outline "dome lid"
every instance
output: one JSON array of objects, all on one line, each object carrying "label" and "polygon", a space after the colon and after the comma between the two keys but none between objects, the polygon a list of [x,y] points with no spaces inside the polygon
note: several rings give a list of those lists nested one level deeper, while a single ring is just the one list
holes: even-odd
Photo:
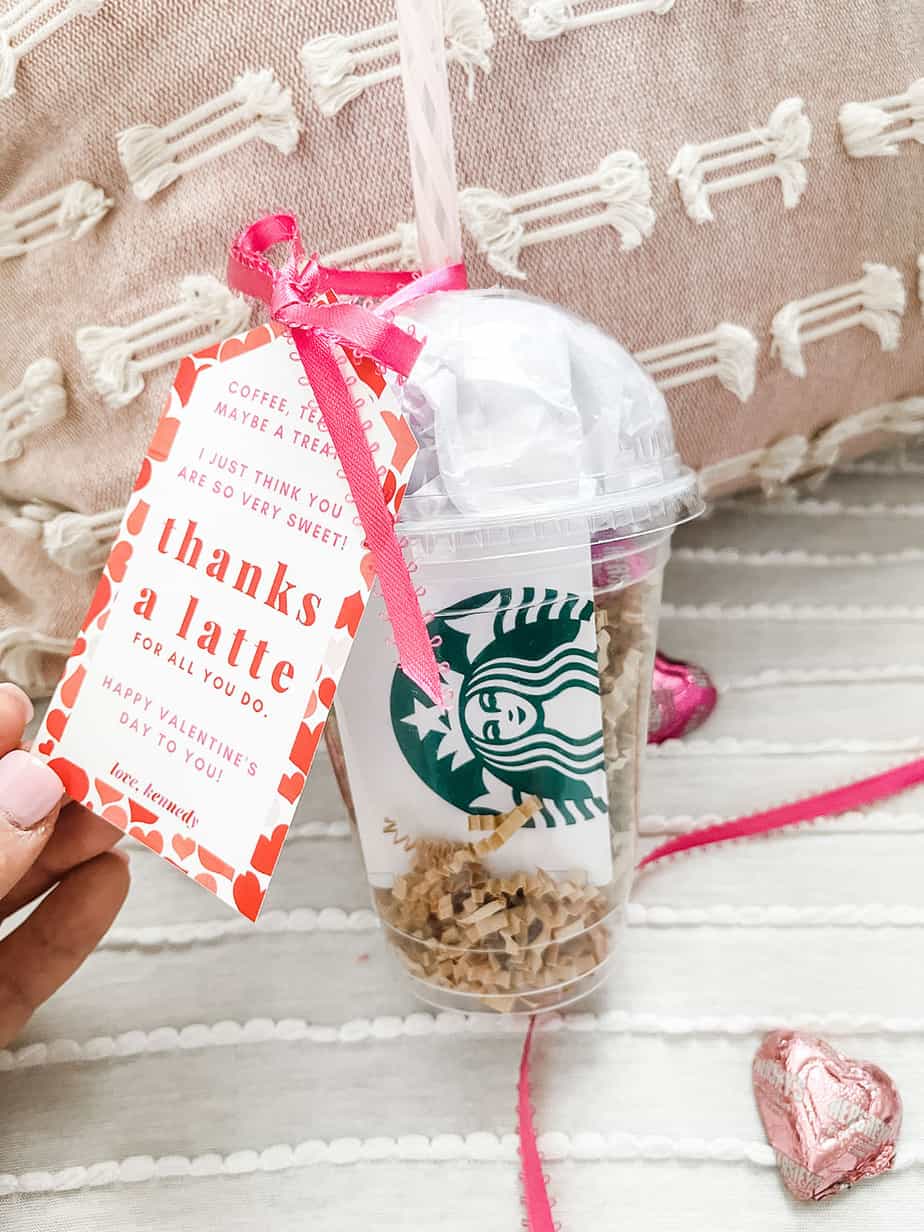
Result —
[{"label": "dome lid", "polygon": [[622,537],[670,528],[702,511],[695,475],[677,455],[667,403],[651,378],[623,348],[592,324],[543,301],[503,289],[432,294],[412,305],[399,322],[425,338],[425,345],[402,391],[403,409],[421,446],[399,517],[402,531],[416,543],[448,537],[456,549],[470,539],[472,547],[513,537],[523,545],[535,538],[537,548],[551,537]]}]

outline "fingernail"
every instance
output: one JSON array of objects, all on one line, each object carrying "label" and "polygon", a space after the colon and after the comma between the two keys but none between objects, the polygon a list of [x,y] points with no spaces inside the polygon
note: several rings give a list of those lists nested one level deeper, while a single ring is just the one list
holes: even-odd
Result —
[{"label": "fingernail", "polygon": [[34,716],[34,709],[31,699],[21,688],[11,683],[5,682],[0,684],[0,696],[7,696],[12,698],[23,714],[24,725],[28,724]]},{"label": "fingernail", "polygon": [[65,793],[60,778],[45,763],[25,750],[15,750],[0,759],[0,814],[16,827],[23,829],[31,828],[47,816]]}]

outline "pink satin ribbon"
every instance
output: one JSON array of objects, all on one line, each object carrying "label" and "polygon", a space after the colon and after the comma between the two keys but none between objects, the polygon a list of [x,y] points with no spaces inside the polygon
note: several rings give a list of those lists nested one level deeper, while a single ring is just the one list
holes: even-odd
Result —
[{"label": "pink satin ribbon", "polygon": [[[430,273],[337,270],[320,266],[316,254],[306,260],[296,218],[287,214],[267,215],[250,226],[232,243],[227,276],[230,287],[267,303],[273,319],[288,327],[344,472],[373,558],[403,672],[437,704],[443,704],[439,669],[418,598],[396,534],[394,518],[388,509],[361,419],[337,361],[336,346],[346,346],[368,356],[402,377],[409,375],[423,344],[382,315],[433,291],[464,289],[467,284],[464,265],[452,265]],[[356,302],[324,302],[323,295],[329,291],[337,295],[378,299],[390,297],[374,311]],[[290,253],[279,271],[264,256],[277,243],[289,243]]]},{"label": "pink satin ribbon", "polygon": [[537,1016],[531,1016],[522,1050],[519,1075],[517,1112],[518,1116],[518,1133],[524,1206],[526,1211],[525,1228],[530,1232],[556,1232],[546,1180],[543,1174],[534,1125],[530,1083],[531,1052]]},{"label": "pink satin ribbon", "polygon": [[788,826],[826,816],[835,816],[870,804],[924,782],[924,757],[851,784],[754,814],[694,830],[669,840],[653,849],[637,865],[639,871],[664,858],[689,850],[741,838],[757,836]]},{"label": "pink satin ribbon", "polygon": [[[667,857],[697,848],[742,838],[758,836],[791,825],[851,811],[896,794],[924,782],[924,757],[851,784],[754,814],[694,830],[657,846],[636,866],[639,871]],[[518,1089],[518,1133],[520,1148],[527,1232],[554,1232],[550,1198],[542,1169],[532,1115],[530,1088],[530,1065],[533,1036],[536,1019],[534,1015],[530,1020],[522,1051]]]}]

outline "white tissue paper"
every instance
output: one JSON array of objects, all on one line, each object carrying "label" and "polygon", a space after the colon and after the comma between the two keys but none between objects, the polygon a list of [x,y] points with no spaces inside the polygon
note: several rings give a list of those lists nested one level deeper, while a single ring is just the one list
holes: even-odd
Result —
[{"label": "white tissue paper", "polygon": [[471,291],[433,295],[419,302],[406,316],[427,342],[403,391],[403,404],[420,447],[402,520],[517,514],[587,506],[612,493],[665,479],[664,463],[676,459],[666,403],[651,379],[622,347],[589,323],[544,302],[506,291]]}]

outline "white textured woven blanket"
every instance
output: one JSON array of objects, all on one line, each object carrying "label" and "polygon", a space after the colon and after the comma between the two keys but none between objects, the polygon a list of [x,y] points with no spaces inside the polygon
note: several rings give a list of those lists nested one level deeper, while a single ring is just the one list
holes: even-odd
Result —
[{"label": "white textured woven blanket", "polygon": [[[77,977],[38,1016],[18,1051],[0,1054],[0,1206],[3,1232],[196,1232],[213,1226],[227,1232],[393,1232],[439,1226],[446,1232],[509,1232],[521,1220],[514,1141],[514,1084],[523,1024],[474,1024],[420,1013],[388,967],[367,903],[358,849],[350,839],[327,765],[319,766],[282,861],[262,927],[254,932],[136,845],[134,890],[117,928]],[[623,960],[608,987],[581,1014],[551,1023],[536,1051],[537,1119],[562,1232],[625,1228],[639,1232],[808,1230],[881,1232],[918,1228],[924,1196],[924,900],[921,887],[924,789],[868,812],[759,842],[701,853],[651,872],[636,888]],[[644,845],[701,817],[763,806],[885,767],[924,747],[924,457],[859,464],[798,505],[753,506],[739,501],[684,532],[669,573],[662,646],[708,665],[723,689],[718,712],[700,734],[650,756],[644,804]],[[814,1026],[847,1052],[877,1061],[896,1077],[907,1107],[897,1171],[812,1210],[789,1201],[769,1160],[750,1092],[749,1063],[761,1030],[786,1023]]]}]

